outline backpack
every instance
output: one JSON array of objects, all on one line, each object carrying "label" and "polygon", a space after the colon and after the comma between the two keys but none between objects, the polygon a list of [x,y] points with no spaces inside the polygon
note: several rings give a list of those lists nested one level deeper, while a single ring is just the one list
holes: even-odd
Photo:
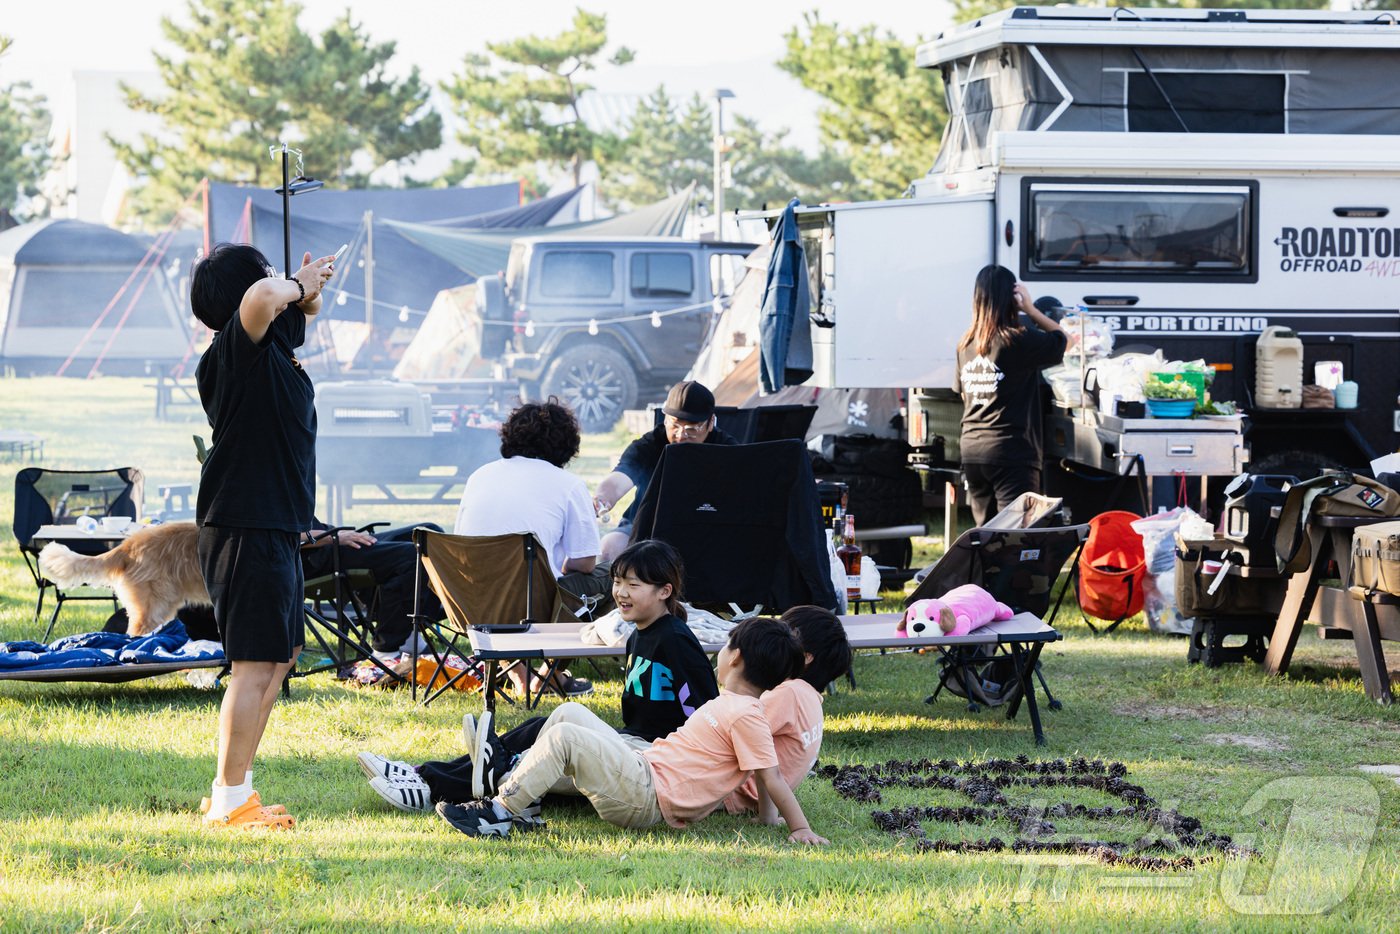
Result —
[{"label": "backpack", "polygon": [[1400,516],[1400,493],[1370,478],[1345,471],[1330,471],[1318,477],[1292,485],[1281,509],[1275,540],[1275,551],[1280,572],[1295,573],[1307,569],[1312,561],[1311,546],[1306,528],[1314,516],[1361,517],[1379,519]]},{"label": "backpack", "polygon": [[[993,646],[974,645],[943,648],[940,660],[943,670],[940,681],[949,692],[984,707],[996,707],[1006,704],[1017,696],[1020,690],[1014,659],[1006,653],[999,653]],[[966,675],[966,685],[958,669],[962,668]],[[1036,661],[1036,669],[1040,669],[1040,662]]]}]

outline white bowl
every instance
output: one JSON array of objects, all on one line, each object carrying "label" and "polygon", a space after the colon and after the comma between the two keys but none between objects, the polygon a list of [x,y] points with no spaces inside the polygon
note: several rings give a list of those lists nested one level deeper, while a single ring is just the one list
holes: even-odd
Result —
[{"label": "white bowl", "polygon": [[133,522],[131,518],[123,516],[107,516],[100,519],[102,530],[106,532],[117,533],[125,532]]}]

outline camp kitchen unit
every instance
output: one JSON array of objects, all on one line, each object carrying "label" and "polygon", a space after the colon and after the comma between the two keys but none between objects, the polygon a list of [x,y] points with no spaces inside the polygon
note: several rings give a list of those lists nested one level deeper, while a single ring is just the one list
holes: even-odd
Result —
[{"label": "camp kitchen unit", "polygon": [[[476,468],[499,457],[499,424],[517,388],[511,383],[481,378],[430,382],[370,380],[318,383],[316,395],[317,421],[316,458],[317,474],[326,491],[325,520],[339,526],[345,510],[358,504],[456,504],[461,485]],[[373,491],[357,494],[356,487],[373,487]]]},{"label": "camp kitchen unit", "polygon": [[[901,200],[804,207],[799,212],[813,290],[814,383],[840,387],[912,387],[910,431],[916,449],[957,428],[960,403],[951,393],[956,342],[969,323],[973,276],[989,261],[1007,266],[1038,296],[1050,295],[1112,323],[1118,350],[1162,350],[1168,360],[1203,359],[1218,369],[1212,398],[1236,401],[1248,417],[1245,428],[1252,468],[1264,472],[1362,465],[1400,441],[1400,165],[1400,28],[1391,14],[1280,10],[1126,10],[1026,7],[988,16],[919,47],[918,65],[942,72],[950,116],[935,166]],[[1306,374],[1317,361],[1341,360],[1345,379],[1360,383],[1360,403],[1354,410],[1268,410],[1253,404],[1253,358],[1258,334],[1269,325],[1290,326],[1303,341]],[[1188,473],[1237,472],[1245,458],[1226,429],[1192,421],[1170,427],[1095,419],[1092,436],[1114,435],[1114,453],[1086,459],[1108,465],[1136,446],[1163,446],[1148,465],[1210,461]],[[1074,439],[1091,428],[1075,421]]]}]

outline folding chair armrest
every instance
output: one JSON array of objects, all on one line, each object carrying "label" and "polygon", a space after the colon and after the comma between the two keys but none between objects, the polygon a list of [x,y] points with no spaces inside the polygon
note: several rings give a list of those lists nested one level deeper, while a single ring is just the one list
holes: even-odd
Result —
[{"label": "folding chair armrest", "polygon": [[375,529],[382,526],[388,526],[392,524],[386,520],[381,520],[364,525],[355,530],[363,533],[372,534]]}]

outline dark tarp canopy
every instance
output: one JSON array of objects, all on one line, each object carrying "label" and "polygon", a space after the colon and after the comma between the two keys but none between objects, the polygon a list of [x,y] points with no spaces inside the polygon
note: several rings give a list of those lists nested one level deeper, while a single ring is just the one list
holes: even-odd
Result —
[{"label": "dark tarp canopy", "polygon": [[395,231],[474,278],[504,270],[513,240],[527,236],[580,236],[597,237],[680,236],[683,231],[694,187],[689,185],[685,190],[664,200],[629,213],[601,220],[552,225],[545,228],[496,228],[484,231],[449,229],[433,224],[390,223]]},{"label": "dark tarp canopy", "polygon": [[[322,190],[291,198],[292,216],[359,226],[366,211],[373,211],[376,216],[416,222],[476,216],[519,206],[521,199],[519,182],[466,188]],[[210,182],[209,187],[209,229],[213,240],[231,240],[238,233],[247,202],[251,200],[252,207],[281,213],[283,197],[271,189]]]}]

